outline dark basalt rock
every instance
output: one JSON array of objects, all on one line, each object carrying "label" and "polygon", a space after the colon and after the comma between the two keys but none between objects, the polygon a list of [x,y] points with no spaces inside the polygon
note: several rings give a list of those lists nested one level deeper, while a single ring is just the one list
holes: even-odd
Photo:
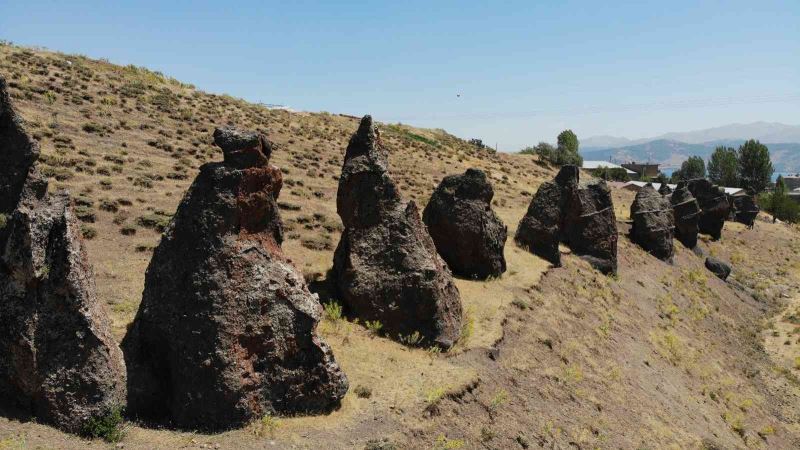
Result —
[{"label": "dark basalt rock", "polygon": [[39,156],[39,147],[35,140],[25,132],[22,121],[17,115],[12,107],[8,93],[5,79],[0,76],[0,214],[10,215],[14,210],[20,198],[29,173]]},{"label": "dark basalt rock", "polygon": [[682,181],[677,186],[675,190],[670,197],[670,201],[672,206],[675,226],[675,237],[687,248],[695,248],[697,244],[698,227],[699,217],[701,210],[696,200],[688,188],[687,183]]},{"label": "dark basalt rock", "polygon": [[749,227],[753,227],[756,218],[760,210],[755,202],[753,197],[748,195],[741,196],[732,197],[732,208],[734,211],[734,221],[744,224]]},{"label": "dark basalt rock", "polygon": [[725,194],[723,190],[706,179],[696,179],[688,181],[687,185],[689,190],[695,198],[701,210],[698,221],[698,228],[700,233],[706,234],[717,240],[721,238],[721,232],[725,221],[728,216],[730,207]]},{"label": "dark basalt rock", "polygon": [[0,403],[69,432],[79,433],[90,418],[102,416],[125,404],[125,369],[122,355],[110,331],[110,322],[102,304],[97,299],[92,270],[83,247],[78,222],[71,208],[67,194],[63,192],[40,200],[23,200],[6,225],[8,238],[0,260],[0,355]]},{"label": "dark basalt rock", "polygon": [[90,418],[99,418],[125,405],[125,371],[122,354],[112,337],[107,312],[97,298],[93,274],[84,249],[79,226],[67,193],[47,195],[47,183],[34,166],[39,154],[38,147],[26,133],[8,101],[4,80],[0,80],[0,200],[4,222],[0,228],[0,359],[0,405],[4,411],[23,417],[31,417],[69,432],[80,433]]},{"label": "dark basalt rock", "polygon": [[661,183],[659,187],[658,192],[660,195],[665,196],[669,195],[673,192],[671,188],[669,187],[667,183]]},{"label": "dark basalt rock", "polygon": [[507,228],[490,207],[494,191],[484,172],[477,169],[468,169],[464,174],[445,177],[434,192],[423,213],[423,221],[426,225],[438,252],[455,274],[466,278],[485,279],[491,276],[499,276],[507,269],[503,252],[507,234]]},{"label": "dark basalt rock", "polygon": [[303,277],[281,250],[282,226],[276,201],[282,184],[280,169],[268,164],[269,145],[263,136],[227,129],[215,131],[215,143],[224,150],[225,162],[204,164],[157,247],[147,271],[141,307],[123,343],[129,374],[129,412],[145,420],[191,429],[216,430],[240,426],[267,413],[312,413],[336,409],[348,388],[347,379],[335,361],[330,349],[315,332],[323,310],[316,295],[309,292]]},{"label": "dark basalt rock", "polygon": [[633,223],[631,234],[632,240],[656,257],[665,261],[671,261],[674,255],[673,238],[674,221],[672,208],[669,201],[656,191],[651,185],[647,183],[637,194],[630,208]]},{"label": "dark basalt rock", "polygon": [[705,261],[705,267],[719,278],[723,280],[727,279],[731,272],[731,267],[726,263],[716,258],[712,257],[707,257]]},{"label": "dark basalt rock", "polygon": [[462,324],[462,307],[459,293],[444,262],[437,253],[432,239],[421,220],[415,202],[403,202],[395,185],[387,173],[388,163],[378,132],[374,127],[370,116],[364,116],[357,132],[351,137],[346,153],[337,195],[337,209],[345,228],[335,252],[332,275],[339,295],[350,313],[364,320],[379,321],[388,335],[396,339],[417,334],[421,339],[416,344],[426,346],[434,344],[446,349],[452,346],[459,338]]},{"label": "dark basalt rock", "polygon": [[526,214],[520,222],[514,239],[519,245],[548,260],[556,266],[560,265],[560,256],[557,243],[562,242],[569,246],[574,252],[590,262],[597,269],[605,273],[617,273],[617,245],[618,235],[610,190],[604,181],[581,183],[579,179],[579,171],[576,166],[569,165],[562,167],[554,182],[546,182],[542,184],[532,200]]}]

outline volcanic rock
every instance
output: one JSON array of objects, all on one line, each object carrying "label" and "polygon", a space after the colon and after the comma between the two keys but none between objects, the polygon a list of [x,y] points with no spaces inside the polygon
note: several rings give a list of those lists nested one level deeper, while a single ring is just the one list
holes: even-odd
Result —
[{"label": "volcanic rock", "polygon": [[338,406],[349,386],[329,347],[315,332],[323,310],[316,295],[309,292],[303,277],[281,251],[282,225],[276,201],[282,184],[281,171],[268,163],[271,147],[264,136],[222,128],[214,133],[216,144],[224,150],[224,162],[205,164],[180,204],[148,266],[141,306],[123,345],[128,366],[129,412],[142,419],[189,429],[217,430],[239,426],[268,413],[308,413],[328,411]]},{"label": "volcanic rock", "polygon": [[710,236],[715,240],[720,239],[723,226],[725,221],[728,216],[730,207],[724,192],[721,188],[712,184],[708,179],[695,179],[688,181],[687,185],[689,190],[695,198],[701,210],[699,217],[698,224],[699,232]]},{"label": "volcanic rock", "polygon": [[753,197],[748,195],[739,196],[733,197],[732,202],[734,213],[734,221],[744,224],[749,227],[753,227],[756,218],[760,210],[755,202]]},{"label": "volcanic rock", "polygon": [[484,172],[477,169],[468,169],[464,174],[445,177],[432,195],[430,200],[423,213],[423,221],[426,225],[438,252],[455,274],[468,278],[485,279],[491,276],[499,276],[507,269],[503,252],[507,234],[507,228],[491,208],[491,201],[494,194],[493,189]]},{"label": "volcanic rock", "polygon": [[[421,220],[415,202],[403,202],[394,183],[387,173],[388,161],[378,133],[370,117],[365,115],[347,147],[337,194],[337,209],[345,228],[335,252],[332,275],[340,298],[351,313],[364,320],[379,321],[388,335],[404,342],[425,346],[435,345],[447,349],[459,339],[462,323],[462,309],[460,295],[444,262],[437,253],[433,240]],[[407,339],[413,335],[420,339]]]},{"label": "volcanic rock", "polygon": [[686,182],[681,181],[671,195],[670,200],[672,206],[675,226],[675,237],[687,248],[695,248],[697,244],[698,224],[700,212],[700,208],[696,200],[688,188]]},{"label": "volcanic rock", "polygon": [[0,228],[0,370],[0,405],[14,414],[30,416],[68,432],[81,433],[90,419],[103,417],[125,405],[125,371],[122,353],[112,337],[106,311],[97,298],[93,274],[84,249],[80,229],[67,193],[47,194],[47,183],[34,166],[39,154],[38,146],[26,133],[8,101],[4,80],[0,79],[0,204],[4,221]]},{"label": "volcanic rock", "polygon": [[24,130],[21,119],[17,115],[12,107],[8,93],[5,79],[0,76],[0,214],[10,215],[16,207],[29,173],[39,156],[39,145]]},{"label": "volcanic rock", "polygon": [[713,273],[719,278],[725,281],[729,275],[731,271],[731,267],[726,263],[716,258],[712,257],[707,257],[705,261],[705,265],[707,269]]},{"label": "volcanic rock", "polygon": [[669,195],[672,193],[672,189],[669,187],[667,183],[661,183],[658,192],[660,195],[665,196]]},{"label": "volcanic rock", "polygon": [[656,257],[666,261],[671,261],[674,255],[673,238],[674,221],[672,208],[669,201],[658,192],[649,183],[639,190],[630,208],[633,225],[631,231],[632,240]]},{"label": "volcanic rock", "polygon": [[532,200],[526,214],[521,220],[514,239],[519,245],[548,260],[557,266],[561,264],[557,243],[562,242],[569,246],[573,252],[587,260],[596,268],[605,273],[617,273],[617,245],[618,235],[611,193],[606,183],[602,180],[586,183],[580,183],[578,167],[572,165],[568,165],[561,168],[554,182],[546,182],[542,184]]}]

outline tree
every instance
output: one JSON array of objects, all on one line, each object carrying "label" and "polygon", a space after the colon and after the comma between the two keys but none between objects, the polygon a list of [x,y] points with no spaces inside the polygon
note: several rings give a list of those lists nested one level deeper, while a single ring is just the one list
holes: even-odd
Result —
[{"label": "tree", "polygon": [[682,163],[681,168],[672,174],[672,181],[674,182],[699,178],[704,178],[706,175],[706,170],[704,160],[698,156],[692,156]]},{"label": "tree", "polygon": [[769,184],[774,170],[771,162],[768,148],[763,144],[756,140],[748,140],[738,148],[738,170],[739,186],[751,193],[757,194],[763,191]]},{"label": "tree", "polygon": [[549,162],[553,162],[556,152],[556,148],[552,145],[545,142],[541,142],[533,147],[527,147],[519,152],[522,154],[526,154],[535,155],[539,156],[540,160]]},{"label": "tree", "polygon": [[579,153],[579,142],[577,137],[572,130],[564,130],[557,136],[557,153],[554,161],[556,165],[561,166],[569,164],[573,164],[578,166],[582,166],[583,160]]},{"label": "tree", "polygon": [[624,168],[618,168],[600,167],[593,171],[593,175],[607,181],[611,181],[626,182],[631,180],[627,172]]},{"label": "tree", "polygon": [[557,148],[561,151],[565,151],[571,153],[577,153],[579,149],[579,142],[577,137],[573,131],[568,129],[563,131],[558,135],[557,140]]},{"label": "tree", "polygon": [[785,195],[787,190],[784,179],[783,178],[780,174],[776,180],[775,188],[774,192],[779,195]]},{"label": "tree", "polygon": [[708,164],[708,176],[711,182],[726,187],[738,187],[738,160],[737,151],[731,147],[718,146],[713,152]]},{"label": "tree", "polygon": [[656,183],[663,184],[669,184],[669,181],[665,174],[659,172],[658,176],[654,177],[652,181]]}]

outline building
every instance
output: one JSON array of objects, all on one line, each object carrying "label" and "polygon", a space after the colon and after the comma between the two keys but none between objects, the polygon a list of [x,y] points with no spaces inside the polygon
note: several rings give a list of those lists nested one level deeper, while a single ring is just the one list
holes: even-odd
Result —
[{"label": "building", "polygon": [[657,177],[659,174],[659,164],[647,163],[641,163],[631,162],[629,163],[623,163],[621,166],[629,170],[633,171],[637,173],[639,179],[648,179]]},{"label": "building", "polygon": [[[643,188],[648,183],[641,181],[630,181],[622,186],[623,189],[631,190],[636,192]],[[722,187],[722,188],[727,196],[737,196],[746,195],[746,191],[740,188]],[[661,183],[652,182],[651,184],[655,190],[659,190]],[[666,184],[670,189],[674,191],[678,184]]]},{"label": "building", "polygon": [[794,191],[800,188],[800,176],[797,175],[793,176],[782,176],[785,185],[788,191]]},{"label": "building", "polygon": [[637,179],[639,175],[635,172],[613,163],[605,161],[583,161],[582,169],[592,172],[598,169],[602,168],[617,169],[621,169],[625,170],[629,177],[633,179]]}]

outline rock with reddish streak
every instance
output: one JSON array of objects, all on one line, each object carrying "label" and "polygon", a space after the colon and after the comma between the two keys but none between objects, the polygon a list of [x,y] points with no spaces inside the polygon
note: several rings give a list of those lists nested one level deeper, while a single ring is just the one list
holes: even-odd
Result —
[{"label": "rock with reddish streak", "polygon": [[302,414],[325,412],[337,408],[349,385],[330,349],[315,331],[323,311],[317,297],[309,291],[303,278],[282,251],[282,226],[276,201],[282,184],[280,170],[268,164],[271,146],[264,136],[232,129],[219,129],[213,134],[225,157],[224,162],[205,164],[180,204],[157,249],[147,271],[142,302],[133,324],[123,342],[129,373],[129,412],[143,420],[188,429],[219,430],[240,426],[269,413]]}]

